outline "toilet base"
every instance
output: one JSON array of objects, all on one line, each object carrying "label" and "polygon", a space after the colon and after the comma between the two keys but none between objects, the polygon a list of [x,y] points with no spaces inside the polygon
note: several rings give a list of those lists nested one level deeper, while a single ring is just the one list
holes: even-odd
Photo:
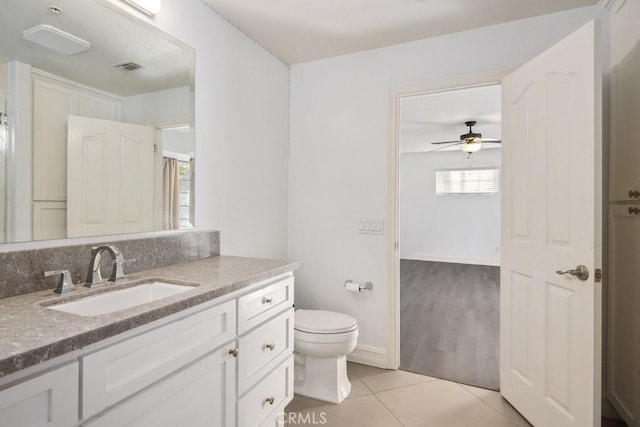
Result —
[{"label": "toilet base", "polygon": [[294,392],[301,395],[333,403],[340,403],[348,396],[351,390],[351,384],[348,379],[347,375],[346,356],[342,356],[326,358],[321,358],[295,353],[295,371]]}]

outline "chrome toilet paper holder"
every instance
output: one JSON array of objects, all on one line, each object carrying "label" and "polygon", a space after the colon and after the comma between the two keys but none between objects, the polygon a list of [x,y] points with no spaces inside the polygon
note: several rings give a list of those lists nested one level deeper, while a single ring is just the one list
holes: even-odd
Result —
[{"label": "chrome toilet paper holder", "polygon": [[[360,291],[365,290],[369,290],[373,289],[373,283],[368,281],[364,285],[362,284],[359,285],[359,289]],[[348,283],[353,283],[352,280],[349,279],[345,281],[345,285],[344,286],[346,287]]]}]

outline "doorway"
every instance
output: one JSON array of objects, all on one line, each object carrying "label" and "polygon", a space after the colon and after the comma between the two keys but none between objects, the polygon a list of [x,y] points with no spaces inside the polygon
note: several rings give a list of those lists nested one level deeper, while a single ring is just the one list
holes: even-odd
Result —
[{"label": "doorway", "polygon": [[494,390],[499,390],[499,353],[500,167],[501,96],[500,85],[494,84],[403,97],[400,102],[399,157],[400,189],[399,193],[400,347],[400,369]]}]

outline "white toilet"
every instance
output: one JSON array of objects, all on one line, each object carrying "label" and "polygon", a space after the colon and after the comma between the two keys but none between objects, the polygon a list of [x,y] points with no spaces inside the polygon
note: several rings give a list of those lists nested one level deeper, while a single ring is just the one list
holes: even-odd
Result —
[{"label": "white toilet", "polygon": [[335,403],[339,403],[347,397],[352,389],[347,376],[346,355],[352,352],[357,344],[358,332],[357,320],[352,317],[341,313],[319,310],[300,310],[295,311],[294,331],[295,375],[294,391],[298,394]]}]

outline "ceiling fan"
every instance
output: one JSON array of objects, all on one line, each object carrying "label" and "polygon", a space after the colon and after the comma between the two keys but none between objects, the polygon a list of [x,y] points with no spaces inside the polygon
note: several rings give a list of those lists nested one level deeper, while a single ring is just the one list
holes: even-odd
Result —
[{"label": "ceiling fan", "polygon": [[433,142],[430,144],[438,145],[445,144],[449,144],[448,146],[460,145],[461,150],[470,154],[475,152],[481,149],[483,143],[501,143],[501,140],[494,138],[482,138],[482,134],[474,132],[472,128],[476,125],[477,121],[466,121],[465,124],[469,129],[467,133],[460,135],[460,139],[456,141],[451,141]]}]

